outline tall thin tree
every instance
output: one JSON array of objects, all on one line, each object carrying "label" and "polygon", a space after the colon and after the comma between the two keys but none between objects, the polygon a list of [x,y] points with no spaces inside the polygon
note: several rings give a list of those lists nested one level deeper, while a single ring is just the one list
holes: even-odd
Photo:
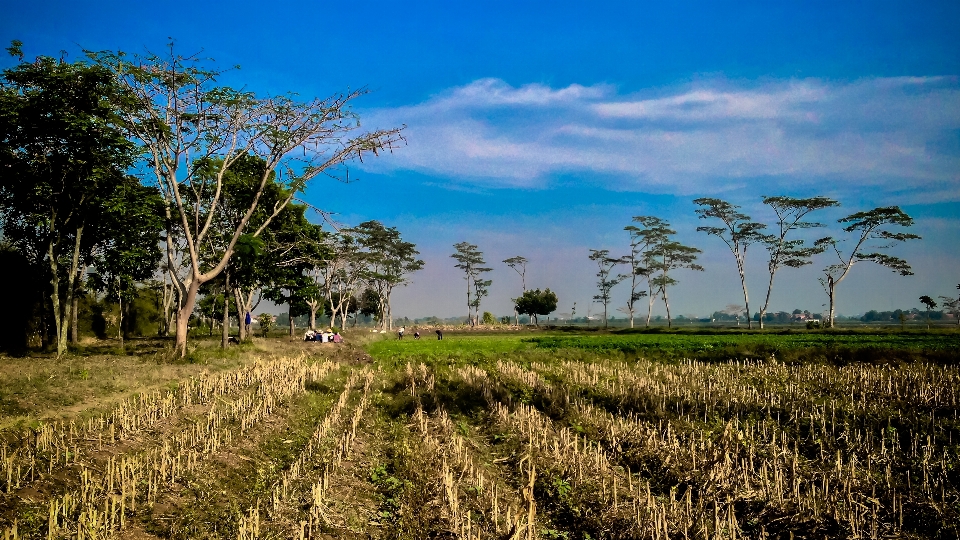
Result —
[{"label": "tall thin tree", "polygon": [[[524,257],[520,256],[516,256],[503,260],[503,262],[517,273],[521,277],[522,287],[522,292],[526,292],[525,279],[526,267],[528,260]],[[519,327],[519,313],[516,307],[516,299],[514,299],[515,322]]]},{"label": "tall thin tree", "polygon": [[903,259],[876,251],[867,253],[860,250],[874,239],[883,242],[872,249],[886,249],[898,242],[922,238],[917,235],[909,233],[893,232],[889,230],[889,226],[908,227],[913,225],[913,219],[896,206],[880,207],[867,211],[856,212],[837,221],[841,224],[847,224],[842,230],[852,234],[856,244],[845,255],[840,248],[840,241],[828,236],[817,241],[815,246],[833,250],[837,258],[837,262],[826,267],[820,281],[828,295],[829,303],[828,327],[833,328],[835,324],[836,287],[846,278],[857,263],[869,261],[887,267],[903,276],[913,275],[910,265]]},{"label": "tall thin tree", "polygon": [[[669,228],[669,222],[661,221],[655,229],[653,243],[645,257],[645,266],[651,269],[651,285],[663,299],[667,314],[668,327],[672,327],[672,320],[667,291],[669,287],[680,283],[671,275],[676,269],[689,269],[701,272],[704,268],[695,262],[701,250],[681,243],[670,238],[677,232]],[[648,312],[648,325],[650,316]]]},{"label": "tall thin tree", "polygon": [[[475,283],[485,262],[483,257],[483,253],[478,250],[478,246],[467,242],[460,242],[454,245],[455,253],[450,256],[458,262],[454,267],[463,270],[466,283],[468,315],[468,320],[471,325],[476,324],[473,312],[474,306],[479,306],[479,302],[473,298],[474,291],[480,291],[484,287],[476,288]],[[488,272],[491,269],[483,269]]]},{"label": "tall thin tree", "polygon": [[724,225],[722,227],[702,226],[696,230],[718,237],[723,241],[734,256],[741,283],[744,298],[747,317],[748,328],[752,328],[752,315],[750,311],[748,289],[746,281],[746,255],[749,245],[762,239],[760,231],[766,227],[764,224],[750,221],[750,217],[740,211],[740,206],[715,198],[699,198],[692,201],[700,207],[695,211],[701,219],[713,218],[718,220]]},{"label": "tall thin tree", "polygon": [[614,268],[619,265],[625,262],[623,258],[610,257],[609,250],[595,250],[591,249],[589,259],[598,264],[597,279],[598,294],[593,297],[593,299],[602,303],[604,310],[604,328],[608,328],[608,305],[612,298],[611,292],[614,287],[626,278],[624,275],[616,275],[612,274]]},{"label": "tall thin tree", "polygon": [[761,330],[764,326],[764,317],[769,307],[775,274],[782,267],[798,268],[810,264],[812,256],[823,252],[822,246],[807,246],[803,239],[787,239],[791,231],[822,227],[822,223],[804,221],[805,217],[812,212],[825,208],[839,206],[837,201],[825,197],[797,198],[782,196],[771,197],[765,196],[762,202],[771,207],[777,216],[776,233],[763,235],[761,240],[768,252],[768,263],[769,281],[764,303],[760,311],[759,323]]}]

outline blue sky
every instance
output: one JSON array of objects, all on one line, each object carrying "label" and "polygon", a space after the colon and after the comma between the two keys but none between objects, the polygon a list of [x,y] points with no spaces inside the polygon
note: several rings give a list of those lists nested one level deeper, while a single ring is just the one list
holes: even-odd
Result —
[{"label": "blue sky", "polygon": [[[182,51],[202,50],[223,66],[240,65],[224,81],[262,93],[297,92],[307,98],[363,86],[373,91],[355,104],[366,127],[407,126],[408,145],[395,153],[352,168],[359,181],[346,185],[324,180],[313,184],[305,197],[347,224],[377,218],[419,245],[428,266],[396,298],[394,314],[412,316],[461,314],[463,282],[449,259],[453,243],[465,240],[479,245],[494,269],[492,292],[483,309],[506,315],[520,280],[498,261],[516,254],[531,259],[528,284],[558,291],[561,312],[585,313],[593,292],[594,271],[586,257],[590,248],[626,252],[625,226],[633,215],[652,214],[671,220],[683,240],[703,249],[704,273],[678,273],[681,284],[670,295],[675,314],[706,314],[742,300],[733,260],[720,241],[695,232],[692,198],[714,195],[742,205],[755,219],[770,219],[759,202],[761,195],[827,195],[839,199],[844,207],[818,216],[824,223],[875,205],[899,205],[918,220],[914,231],[925,239],[891,251],[910,260],[918,275],[904,279],[882,268],[860,265],[840,287],[839,312],[918,306],[918,296],[955,293],[960,241],[960,6],[957,2],[729,2],[529,3],[373,2],[169,3],[85,2],[6,3],[0,26],[0,38],[24,40],[26,55],[67,53],[78,57],[81,49],[159,50],[173,37]],[[827,260],[820,257],[811,267],[779,273],[771,308],[819,310],[826,299],[816,278]],[[755,306],[765,291],[763,252],[749,253],[749,283]]]}]

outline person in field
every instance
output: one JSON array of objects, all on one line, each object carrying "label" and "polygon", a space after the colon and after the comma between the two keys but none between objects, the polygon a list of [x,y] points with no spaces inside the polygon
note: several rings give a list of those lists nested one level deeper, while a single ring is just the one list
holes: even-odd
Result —
[{"label": "person in field", "polygon": [[437,328],[436,332],[438,340],[442,340],[443,338],[442,330],[438,329]]},{"label": "person in field", "polygon": [[419,331],[415,331],[414,335],[414,339],[417,340],[421,339],[420,338],[420,334]]},{"label": "person in field", "polygon": [[398,339],[402,340],[405,331],[405,327],[401,326],[399,330],[398,331]]}]

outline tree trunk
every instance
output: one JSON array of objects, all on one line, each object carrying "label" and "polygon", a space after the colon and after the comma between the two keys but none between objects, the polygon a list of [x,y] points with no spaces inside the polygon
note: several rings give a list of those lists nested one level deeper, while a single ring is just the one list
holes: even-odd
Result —
[{"label": "tree trunk", "polygon": [[73,293],[70,320],[70,341],[75,345],[79,343],[78,332],[78,298],[76,293]]},{"label": "tree trunk", "polygon": [[229,295],[230,290],[229,279],[229,270],[225,274],[224,294],[221,339],[221,349],[226,349],[229,342],[229,306],[230,302]]},{"label": "tree trunk", "polygon": [[766,313],[768,308],[771,295],[772,287],[774,280],[774,272],[770,271],[770,278],[768,284],[768,289],[766,295],[764,304],[760,312],[760,318],[759,325],[760,329],[764,329],[764,316]]},{"label": "tree trunk", "polygon": [[121,325],[124,340],[128,340],[130,336],[130,331],[129,327],[130,315],[131,303],[129,300],[126,304],[122,304],[121,309],[121,321],[126,323]]},{"label": "tree trunk", "polygon": [[292,297],[288,304],[288,317],[289,337],[294,337],[295,330],[295,326],[293,314],[293,308],[292,301],[293,303]]},{"label": "tree trunk", "polygon": [[668,328],[672,328],[672,322],[669,304],[668,300],[668,296],[665,288],[661,291],[663,297],[666,309],[667,315],[668,324]]},{"label": "tree trunk", "polygon": [[467,294],[468,316],[468,320],[472,327],[472,314],[471,310],[472,306],[471,299],[471,286],[469,277],[469,273],[466,280],[467,284]]},{"label": "tree trunk", "polygon": [[649,327],[650,325],[652,314],[652,307],[654,303],[655,299],[655,295],[653,293],[652,287],[648,285],[648,313],[646,319],[645,327]]},{"label": "tree trunk", "polygon": [[181,358],[186,357],[186,349],[189,318],[194,308],[200,284],[198,280],[194,278],[187,289],[183,303],[176,313],[176,335],[175,348]]},{"label": "tree trunk", "polygon": [[314,330],[315,332],[316,326],[316,313],[320,303],[314,302],[307,304],[310,308],[310,315],[309,326],[310,330]]},{"label": "tree trunk", "polygon": [[735,253],[737,266],[741,281],[741,283],[745,301],[745,309],[747,317],[748,329],[752,329],[752,319],[749,307],[748,291],[745,279],[745,275],[744,262],[739,254],[739,250]]},{"label": "tree trunk", "polygon": [[387,323],[391,332],[393,328],[392,323],[392,288],[388,290],[386,296],[387,318],[388,319]]},{"label": "tree trunk", "polygon": [[59,289],[58,264],[54,249],[54,241],[50,240],[48,247],[48,255],[51,274],[51,279],[50,283],[52,288],[51,295],[51,301],[54,321],[54,325],[57,347],[57,357],[62,356],[66,349],[66,343],[60,340],[62,322]]},{"label": "tree trunk", "polygon": [[118,315],[119,319],[118,324],[118,337],[120,342],[120,346],[121,350],[124,350],[124,339],[123,324],[124,320],[123,315],[123,310],[124,306],[122,300],[122,295],[118,294]]},{"label": "tree trunk", "polygon": [[828,276],[829,314],[828,323],[827,328],[834,328],[835,299],[835,289],[836,283],[832,277],[833,276]]},{"label": "tree trunk", "polygon": [[235,304],[236,311],[238,318],[238,339],[241,343],[247,338],[247,331],[245,321],[246,321],[245,316],[248,311],[245,308],[242,298],[242,292],[240,288],[235,288],[232,290],[233,296],[233,300]]}]

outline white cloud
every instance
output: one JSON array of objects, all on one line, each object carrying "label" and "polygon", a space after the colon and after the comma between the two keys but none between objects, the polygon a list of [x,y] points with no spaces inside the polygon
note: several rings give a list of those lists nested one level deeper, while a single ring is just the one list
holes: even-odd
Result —
[{"label": "white cloud", "polygon": [[790,186],[840,180],[850,187],[866,185],[889,191],[945,194],[960,199],[960,86],[956,78],[944,77],[872,78],[850,83],[796,80],[733,87],[721,81],[651,97],[617,94],[611,87],[571,85],[557,90],[538,83],[515,87],[497,79],[485,79],[445,92],[418,105],[364,112],[365,125],[407,125],[408,146],[367,166],[382,169],[410,169],[475,184],[532,188],[546,185],[554,174],[596,173],[608,179],[612,189],[643,190],[683,194],[723,190],[761,176],[767,184]]}]

